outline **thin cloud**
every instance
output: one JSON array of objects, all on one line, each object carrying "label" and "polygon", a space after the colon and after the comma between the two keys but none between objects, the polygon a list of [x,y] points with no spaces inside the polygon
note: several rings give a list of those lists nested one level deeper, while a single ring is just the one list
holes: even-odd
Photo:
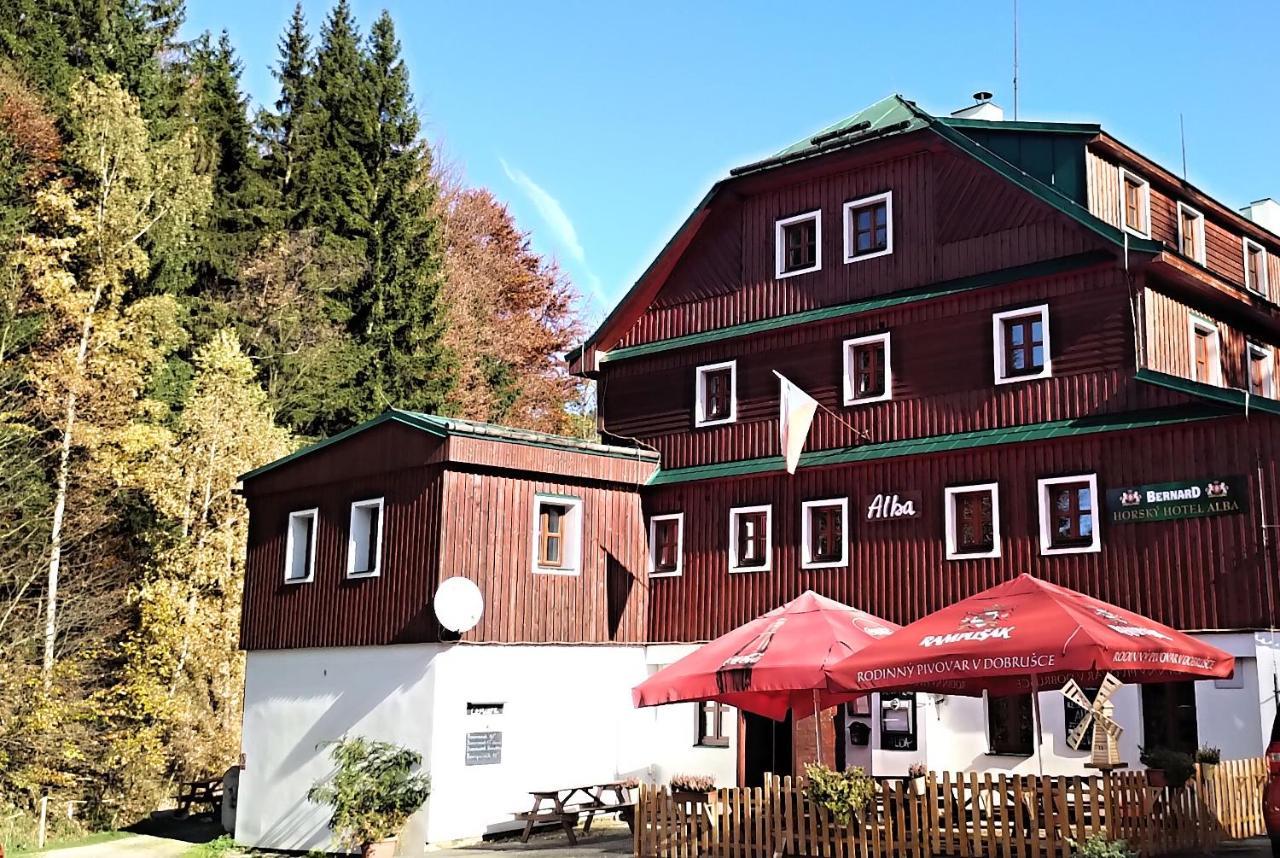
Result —
[{"label": "thin cloud", "polygon": [[530,199],[543,223],[549,228],[556,243],[576,264],[583,274],[594,297],[604,305],[608,303],[599,279],[590,269],[587,263],[585,251],[579,239],[576,229],[564,208],[556,198],[519,169],[513,167],[500,157],[500,163],[507,177]]}]

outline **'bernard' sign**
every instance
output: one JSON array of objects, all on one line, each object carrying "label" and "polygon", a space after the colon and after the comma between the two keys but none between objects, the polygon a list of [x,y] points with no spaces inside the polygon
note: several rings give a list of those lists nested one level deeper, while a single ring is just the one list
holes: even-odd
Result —
[{"label": "'bernard' sign", "polygon": [[1244,476],[1214,477],[1186,481],[1144,485],[1108,490],[1106,494],[1108,516],[1111,523],[1126,523],[1160,521],[1241,513],[1248,509],[1248,482]]},{"label": "'bernard' sign", "polygon": [[864,501],[866,522],[889,521],[921,517],[922,512],[922,496],[920,492],[907,491],[895,493],[882,493],[868,496]]}]

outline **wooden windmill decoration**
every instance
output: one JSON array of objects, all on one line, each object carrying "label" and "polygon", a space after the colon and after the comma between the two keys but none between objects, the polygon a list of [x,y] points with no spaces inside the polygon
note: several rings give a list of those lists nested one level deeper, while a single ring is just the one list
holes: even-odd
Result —
[{"label": "wooden windmill decoration", "polygon": [[1117,741],[1123,730],[1113,718],[1114,707],[1110,699],[1123,684],[1115,675],[1107,673],[1092,701],[1075,680],[1070,680],[1062,689],[1063,695],[1084,710],[1085,714],[1068,736],[1066,741],[1071,748],[1079,750],[1090,727],[1094,726],[1089,767],[1105,770],[1120,768],[1125,765],[1119,758]]}]

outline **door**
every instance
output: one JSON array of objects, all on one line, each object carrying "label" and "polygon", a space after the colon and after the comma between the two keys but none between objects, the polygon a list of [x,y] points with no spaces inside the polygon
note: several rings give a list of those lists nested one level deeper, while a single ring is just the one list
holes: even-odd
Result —
[{"label": "door", "polygon": [[742,770],[739,782],[743,787],[763,787],[765,774],[769,772],[783,776],[792,774],[793,759],[792,752],[792,727],[790,714],[785,720],[780,722],[747,712],[743,712],[741,736],[742,748]]}]

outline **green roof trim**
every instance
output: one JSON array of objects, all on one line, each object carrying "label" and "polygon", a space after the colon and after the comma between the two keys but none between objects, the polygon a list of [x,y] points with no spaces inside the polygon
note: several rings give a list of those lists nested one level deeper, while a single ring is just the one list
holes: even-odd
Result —
[{"label": "green roof trim", "polygon": [[1242,389],[1220,387],[1149,369],[1138,369],[1136,376],[1138,380],[1208,401],[1237,408],[1251,412],[1255,411],[1280,416],[1280,401],[1265,397],[1251,395]]},{"label": "green roof trim", "polygon": [[785,328],[831,320],[901,305],[925,301],[974,290],[1091,267],[1115,259],[1104,250],[1083,253],[946,281],[911,290],[905,290],[872,299],[815,309],[612,350],[600,356],[601,363],[612,362]]},{"label": "green roof trim", "polygon": [[1100,124],[1092,123],[1074,123],[1043,121],[987,120],[959,117],[936,117],[937,121],[948,126],[957,128],[986,129],[997,131],[1024,131],[1090,135],[1101,133],[1102,128]]},{"label": "green roof trim", "polygon": [[600,444],[569,437],[462,419],[395,409],[391,409],[369,420],[302,448],[288,455],[241,475],[238,479],[243,482],[249,480],[386,422],[395,422],[440,438],[455,436],[483,439],[606,457],[657,461],[657,452],[642,449]]},{"label": "green roof trim", "polygon": [[[1107,415],[868,444],[808,452],[801,455],[799,467],[805,468],[847,464],[913,455],[926,455],[1018,443],[1023,443],[1111,432],[1153,428],[1219,418],[1227,415],[1221,409],[1203,405]],[[780,455],[762,458],[718,463],[656,472],[648,483],[652,486],[784,472],[784,461]]]}]

